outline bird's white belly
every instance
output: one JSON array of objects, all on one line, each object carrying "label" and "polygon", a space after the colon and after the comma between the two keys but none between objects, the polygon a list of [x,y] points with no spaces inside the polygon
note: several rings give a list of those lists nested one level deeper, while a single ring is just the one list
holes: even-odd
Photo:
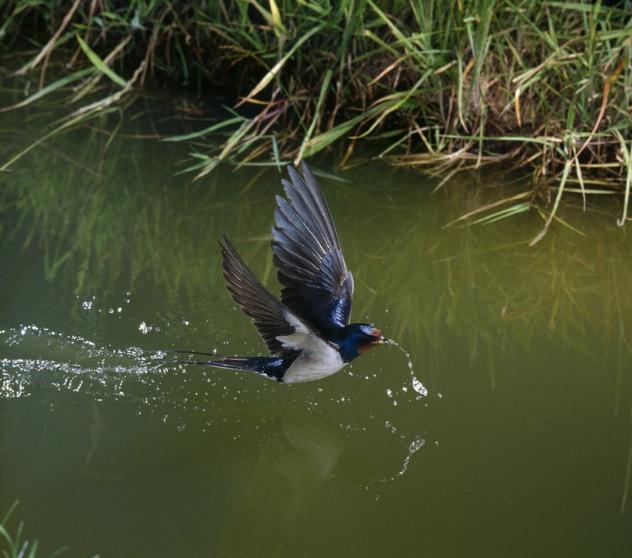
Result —
[{"label": "bird's white belly", "polygon": [[322,343],[323,346],[318,348],[317,352],[304,351],[292,364],[283,376],[283,383],[293,383],[310,381],[320,379],[331,375],[342,369],[345,365],[338,351],[325,343]]},{"label": "bird's white belly", "polygon": [[339,371],[345,364],[338,350],[316,334],[291,312],[286,311],[285,316],[288,321],[294,328],[294,334],[276,337],[286,349],[295,350],[302,352],[290,366],[283,376],[283,383],[295,383],[315,380],[329,376]]}]

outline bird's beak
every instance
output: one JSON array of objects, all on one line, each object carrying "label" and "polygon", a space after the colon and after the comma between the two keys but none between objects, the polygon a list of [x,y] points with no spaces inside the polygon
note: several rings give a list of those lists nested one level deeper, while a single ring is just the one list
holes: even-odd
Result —
[{"label": "bird's beak", "polygon": [[376,338],[375,343],[378,344],[386,344],[390,343],[390,339],[389,339],[382,335],[380,335],[380,336]]}]

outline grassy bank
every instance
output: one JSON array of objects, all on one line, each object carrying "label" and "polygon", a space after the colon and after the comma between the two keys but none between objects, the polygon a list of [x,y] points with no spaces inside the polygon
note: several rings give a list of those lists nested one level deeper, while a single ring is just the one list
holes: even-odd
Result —
[{"label": "grassy bank", "polygon": [[[360,145],[394,165],[416,167],[448,179],[456,172],[495,162],[532,169],[536,181],[530,199],[509,200],[497,209],[510,212],[539,194],[550,197],[545,230],[549,227],[563,194],[615,194],[623,196],[621,224],[625,223],[632,180],[632,9],[627,2],[573,2],[526,0],[390,1],[364,0],[320,1],[268,0],[201,2],[140,1],[38,2],[20,0],[3,3],[1,33],[9,84],[28,79],[28,94],[13,107],[13,111],[65,90],[69,115],[50,130],[61,131],[126,103],[144,83],[168,80],[201,92],[226,91],[237,99],[225,118],[200,127],[198,132],[170,139],[191,142],[194,162],[189,168],[202,178],[223,161],[241,164],[275,164],[310,157],[324,150],[335,149],[341,166],[351,163]],[[13,53],[29,44],[29,60],[16,63]],[[64,60],[62,77],[48,66],[51,60]],[[3,161],[5,170],[14,161]]]}]

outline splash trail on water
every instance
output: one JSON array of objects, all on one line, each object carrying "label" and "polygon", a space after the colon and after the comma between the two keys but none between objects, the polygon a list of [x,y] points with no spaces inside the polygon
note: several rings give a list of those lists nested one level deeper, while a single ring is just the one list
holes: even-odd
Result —
[{"label": "splash trail on water", "polygon": [[[234,420],[238,430],[243,415],[247,416],[254,402],[255,406],[266,403],[277,392],[272,385],[257,382],[255,391],[248,391],[248,376],[236,376],[226,383],[224,374],[215,378],[212,373],[192,376],[168,359],[173,354],[169,351],[152,351],[135,347],[117,348],[100,344],[80,336],[56,331],[36,325],[24,325],[0,331],[0,400],[27,398],[44,390],[80,393],[95,402],[110,401],[124,401],[133,408],[137,415],[152,413],[181,430],[195,426],[205,430],[216,424],[225,424],[227,420]],[[380,479],[384,482],[404,477],[414,456],[425,444],[426,432],[411,432],[402,425],[397,412],[388,403],[383,410],[390,426],[389,434],[395,437],[404,454],[395,472]],[[408,352],[395,342],[389,341],[407,356],[412,388],[407,380],[398,392],[414,395],[414,400],[419,400],[429,393],[414,373],[414,366]],[[341,409],[340,419],[341,424],[350,417],[344,409],[351,397],[337,395],[335,399]],[[317,415],[316,406],[331,397],[320,389],[314,397],[310,412]],[[376,417],[361,426],[348,422],[345,428],[354,427],[365,429],[373,423],[379,432],[385,423]],[[294,404],[306,404],[303,395]],[[245,401],[248,408],[241,407],[240,401]]]},{"label": "splash trail on water", "polygon": [[159,351],[149,351],[136,347],[117,349],[99,345],[82,337],[57,332],[35,325],[27,325],[0,331],[0,397],[12,398],[24,396],[35,385],[42,382],[52,384],[59,383],[58,387],[78,391],[88,382],[104,385],[113,380],[120,392],[124,378],[140,377],[156,370],[156,365],[161,363],[166,353]]}]

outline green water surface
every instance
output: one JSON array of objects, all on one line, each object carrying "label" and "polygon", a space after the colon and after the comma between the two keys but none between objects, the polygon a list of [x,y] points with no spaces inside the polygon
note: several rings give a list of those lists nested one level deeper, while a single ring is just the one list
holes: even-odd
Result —
[{"label": "green water surface", "polygon": [[[410,353],[410,360],[396,347],[379,347],[330,379],[287,387],[254,375],[190,366],[154,367],[161,349],[184,348],[242,355],[264,353],[265,345],[223,288],[217,240],[223,231],[265,284],[278,292],[268,241],[282,173],[277,168],[222,168],[196,183],[178,171],[191,162],[184,147],[121,133],[112,138],[95,124],[39,146],[0,179],[0,517],[19,498],[15,519],[25,521],[27,535],[40,540],[42,557],[62,546],[71,557],[341,556],[516,557],[628,557],[632,555],[632,497],[629,493],[632,444],[632,244],[615,222],[619,203],[602,199],[584,214],[579,200],[564,207],[563,214],[584,236],[558,223],[536,248],[527,245],[544,224],[536,210],[489,225],[443,227],[464,212],[527,187],[523,180],[498,172],[462,175],[432,194],[438,180],[375,163],[338,173],[332,160],[315,161],[355,280],[354,321],[372,321]],[[2,129],[0,151],[5,159],[23,145],[31,132],[18,120]]]}]

